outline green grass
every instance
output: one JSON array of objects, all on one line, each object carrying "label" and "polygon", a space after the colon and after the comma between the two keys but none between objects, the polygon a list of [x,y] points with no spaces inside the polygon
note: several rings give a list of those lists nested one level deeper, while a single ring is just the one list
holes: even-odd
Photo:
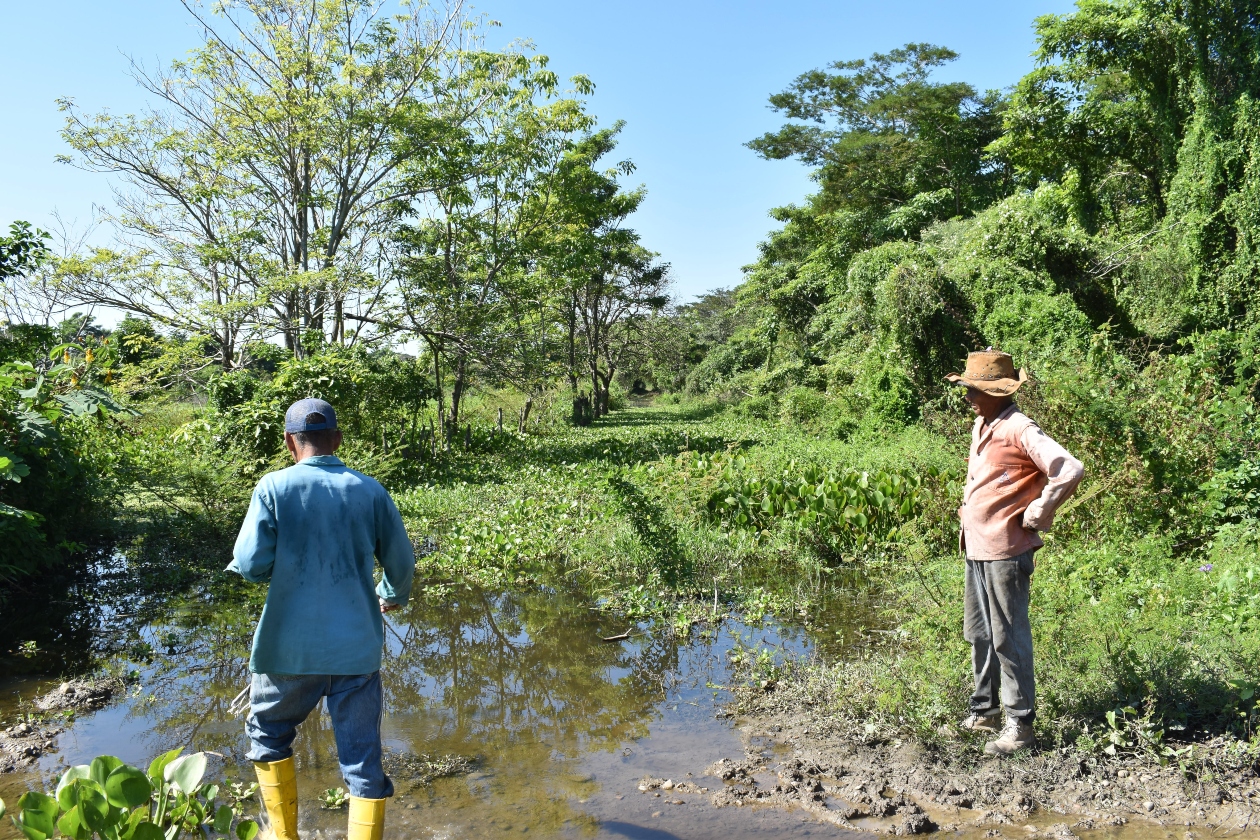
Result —
[{"label": "green grass", "polygon": [[[794,664],[752,650],[747,661],[795,683],[857,729],[933,740],[940,726],[964,716],[969,684],[968,647],[961,637],[962,563],[956,552],[958,476],[965,453],[965,423],[946,425],[950,438],[919,425],[896,426],[838,441],[811,424],[763,419],[713,404],[629,408],[582,429],[562,423],[559,404],[542,409],[527,435],[495,430],[500,395],[486,395],[469,405],[473,444],[465,450],[462,435],[448,453],[388,461],[348,446],[349,466],[390,465],[386,480],[414,538],[434,538],[439,550],[418,560],[420,578],[503,588],[555,587],[577,592],[605,608],[683,625],[732,613],[754,621],[768,614],[813,626],[825,657]],[[1064,516],[1039,557],[1032,603],[1042,743],[1074,745],[1087,752],[1145,750],[1165,760],[1172,739],[1204,740],[1222,736],[1256,744],[1260,631],[1260,564],[1253,525],[1227,526],[1188,546],[1174,533],[1144,533],[1124,509],[1144,501],[1102,492]],[[844,541],[824,530],[843,517],[800,517],[773,505],[754,528],[709,510],[726,458],[714,454],[739,452],[749,481],[796,480],[810,470],[914,473],[923,478],[914,515],[897,522],[896,534]],[[155,492],[168,492],[219,535],[234,533],[252,477],[183,441],[156,416],[136,443]],[[137,537],[140,545],[190,544],[188,529],[151,515]],[[179,452],[178,465],[160,457],[160,451]]]},{"label": "green grass", "polygon": [[[970,676],[967,645],[961,638],[962,562],[953,549],[957,482],[926,483],[923,509],[893,541],[866,546],[844,557],[828,552],[818,534],[788,517],[759,532],[716,520],[704,507],[718,476],[697,468],[698,454],[740,450],[751,472],[774,477],[809,464],[831,469],[939,471],[956,474],[962,462],[961,445],[915,425],[842,442],[811,433],[807,427],[760,420],[715,408],[676,406],[622,410],[589,428],[549,427],[542,435],[482,437],[474,452],[460,453],[422,483],[395,492],[411,531],[435,537],[442,548],[421,561],[421,574],[436,578],[461,578],[492,586],[562,585],[575,587],[613,608],[685,622],[707,618],[716,586],[723,610],[774,613],[821,627],[836,618],[824,609],[856,574],[879,592],[878,611],[859,620],[886,630],[849,649],[831,649],[831,659],[795,664],[796,679],[809,684],[840,718],[932,741],[941,725],[965,716]],[[1260,571],[1253,532],[1228,529],[1204,549],[1180,554],[1170,537],[1115,528],[1099,535],[1067,518],[1039,555],[1032,606],[1039,686],[1039,726],[1045,742],[1077,746],[1086,751],[1144,749],[1161,756],[1173,739],[1254,738],[1260,717],[1255,695],[1260,663]],[[1103,514],[1090,502],[1079,511],[1082,524]]]},{"label": "green grass", "polygon": [[712,603],[715,585],[721,600],[739,604],[751,598],[795,614],[817,607],[830,588],[828,560],[790,527],[767,533],[729,527],[711,517],[705,505],[719,477],[700,460],[699,455],[739,450],[760,472],[779,473],[793,463],[866,470],[939,466],[951,460],[941,441],[917,428],[889,436],[880,446],[842,442],[705,407],[626,408],[585,429],[556,425],[532,435],[477,433],[472,452],[457,452],[412,486],[394,488],[395,497],[413,535],[434,537],[441,549],[421,561],[420,574],[436,578],[462,578],[493,587],[559,583],[579,587],[594,597],[645,611],[663,604]]}]

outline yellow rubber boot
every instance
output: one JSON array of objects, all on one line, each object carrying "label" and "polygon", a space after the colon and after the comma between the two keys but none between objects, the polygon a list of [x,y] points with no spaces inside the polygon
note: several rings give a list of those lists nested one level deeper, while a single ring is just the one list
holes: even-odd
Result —
[{"label": "yellow rubber boot", "polygon": [[290,757],[276,762],[254,762],[265,809],[271,824],[271,830],[277,840],[299,840],[297,817],[298,813],[297,790],[294,759]]},{"label": "yellow rubber boot", "polygon": [[383,833],[386,799],[369,799],[350,796],[349,801],[349,824],[347,840],[381,840]]}]

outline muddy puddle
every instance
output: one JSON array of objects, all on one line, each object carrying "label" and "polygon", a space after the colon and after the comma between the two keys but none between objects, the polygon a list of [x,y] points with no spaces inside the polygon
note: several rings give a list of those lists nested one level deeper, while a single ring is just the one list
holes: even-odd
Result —
[{"label": "muddy puddle", "polygon": [[[716,627],[695,627],[686,635],[592,610],[587,599],[549,589],[505,595],[445,585],[422,590],[407,609],[389,615],[383,673],[386,701],[383,734],[397,794],[389,804],[387,836],[399,838],[524,837],[738,840],[742,838],[863,837],[854,827],[887,833],[900,824],[894,819],[860,819],[838,826],[832,812],[843,804],[835,788],[815,807],[783,797],[735,802],[738,779],[722,780],[711,768],[742,762],[766,789],[790,783],[792,756],[726,713],[732,648],[751,646],[789,656],[842,650],[860,625],[857,603],[838,600],[828,619],[805,628],[777,625],[753,627],[727,619]],[[10,724],[31,699],[58,689],[59,682],[37,674],[82,672],[92,662],[126,683],[101,709],[44,712],[41,736],[30,740],[41,753],[0,778],[0,797],[12,804],[25,789],[51,786],[60,769],[108,753],[136,765],[178,745],[215,754],[207,778],[252,780],[242,716],[230,712],[232,701],[246,684],[248,645],[263,593],[255,589],[234,606],[206,595],[161,600],[122,595],[111,599],[109,581],[70,594],[60,623],[27,634],[38,641],[13,650],[0,664],[0,719]],[[317,795],[341,784],[331,726],[321,711],[301,726],[295,746],[300,784],[300,823],[305,837],[344,837],[346,812],[320,809]],[[944,833],[958,836],[1014,838],[1053,834],[1054,817],[995,828],[966,825]],[[1182,833],[1131,824],[1084,834],[1112,840],[1184,840]],[[5,819],[0,838],[19,837]],[[630,630],[628,640],[602,641]],[[938,826],[949,817],[928,811]]]},{"label": "muddy puddle", "polygon": [[[406,610],[389,615],[383,670],[387,706],[383,733],[397,792],[388,809],[389,835],[396,837],[619,837],[642,838],[833,837],[851,834],[785,808],[742,810],[714,807],[698,788],[720,789],[722,781],[700,776],[706,766],[729,754],[743,754],[740,733],[721,712],[730,675],[727,653],[739,638],[801,654],[812,644],[806,634],[786,628],[752,628],[729,621],[716,630],[695,629],[685,638],[665,628],[630,622],[631,638],[607,643],[601,638],[626,632],[628,621],[589,609],[589,601],[547,589],[525,594],[491,594],[456,586],[424,591]],[[50,735],[31,740],[44,753],[0,777],[0,797],[11,803],[27,788],[50,785],[60,769],[108,753],[137,765],[176,745],[217,754],[207,777],[251,779],[243,717],[231,714],[229,705],[247,681],[248,644],[260,602],[231,608],[198,596],[149,606],[137,600],[79,600],[73,619],[6,657],[6,673],[0,680],[0,719],[12,722],[23,702],[56,690],[60,681],[20,671],[73,672],[92,658],[129,682],[103,709],[78,713],[48,712],[39,725]],[[322,711],[300,727],[295,747],[299,770],[301,823],[305,836],[344,837],[346,813],[320,809],[316,795],[341,784],[331,726]],[[642,778],[659,775],[693,783],[694,792],[661,797],[637,790]],[[434,764],[463,764],[457,775],[431,779]],[[19,837],[5,819],[0,837]]]}]

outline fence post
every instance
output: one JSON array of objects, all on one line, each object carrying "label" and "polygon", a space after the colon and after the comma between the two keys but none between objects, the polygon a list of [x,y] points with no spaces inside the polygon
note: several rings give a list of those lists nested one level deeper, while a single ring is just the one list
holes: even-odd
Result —
[{"label": "fence post", "polygon": [[502,407],[498,407],[497,418],[498,433],[501,435],[503,431],[503,411]]}]

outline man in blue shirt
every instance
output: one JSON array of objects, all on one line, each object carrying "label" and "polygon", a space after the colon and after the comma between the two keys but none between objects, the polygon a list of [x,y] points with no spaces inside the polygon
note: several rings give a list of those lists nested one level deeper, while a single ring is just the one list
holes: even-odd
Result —
[{"label": "man in blue shirt", "polygon": [[[381,664],[384,633],[383,613],[407,604],[414,572],[414,554],[398,510],[386,490],[375,480],[346,467],[334,454],[342,440],[333,406],[320,399],[303,399],[286,411],[284,440],[296,465],[264,476],[255,489],[228,568],[252,582],[271,582],[255,635],[249,664],[252,675],[247,732],[265,806],[277,838],[297,840],[297,793],[292,745],[297,727],[325,697],[333,724],[340,766],[350,794],[349,840],[381,840],[385,800],[394,790],[383,769],[380,730],[382,711]],[[378,559],[384,571],[382,582],[373,588],[373,568]]]}]

